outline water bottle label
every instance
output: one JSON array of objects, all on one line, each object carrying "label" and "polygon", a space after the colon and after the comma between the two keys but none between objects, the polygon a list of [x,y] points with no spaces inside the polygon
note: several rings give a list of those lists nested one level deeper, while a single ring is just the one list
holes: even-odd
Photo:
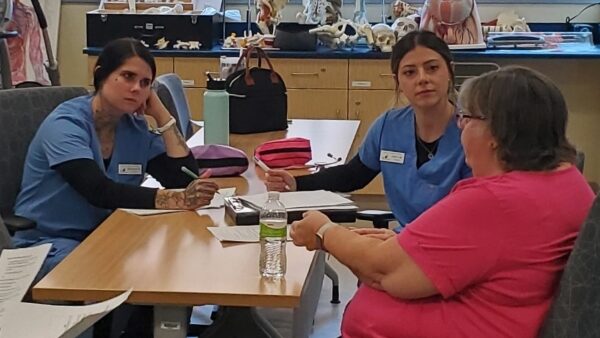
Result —
[{"label": "water bottle label", "polygon": [[287,237],[287,226],[279,227],[272,227],[265,223],[260,223],[260,238],[271,237],[278,237],[283,238]]}]

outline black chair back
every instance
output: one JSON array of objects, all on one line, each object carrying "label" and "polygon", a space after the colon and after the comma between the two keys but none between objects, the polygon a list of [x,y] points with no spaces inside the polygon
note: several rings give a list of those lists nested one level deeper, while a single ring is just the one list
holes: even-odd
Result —
[{"label": "black chair back", "polygon": [[543,338],[584,337],[600,337],[600,200],[597,196],[590,212],[579,234],[562,276],[557,293],[539,336]]},{"label": "black chair back", "polygon": [[5,218],[12,213],[16,198],[21,184],[24,162],[28,147],[39,126],[49,113],[55,109],[60,103],[75,97],[88,94],[87,89],[80,87],[39,87],[37,88],[29,88],[0,90],[0,124],[2,131],[0,138],[0,215]]}]

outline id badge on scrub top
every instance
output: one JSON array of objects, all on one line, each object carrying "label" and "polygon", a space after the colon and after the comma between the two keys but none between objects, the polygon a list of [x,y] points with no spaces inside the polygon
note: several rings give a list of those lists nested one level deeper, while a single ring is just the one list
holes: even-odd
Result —
[{"label": "id badge on scrub top", "polygon": [[142,173],[142,165],[140,164],[119,164],[118,167],[118,174],[121,175],[141,175]]},{"label": "id badge on scrub top", "polygon": [[403,152],[398,152],[385,150],[381,150],[379,160],[382,162],[387,162],[400,164],[404,164],[405,157],[405,153]]}]

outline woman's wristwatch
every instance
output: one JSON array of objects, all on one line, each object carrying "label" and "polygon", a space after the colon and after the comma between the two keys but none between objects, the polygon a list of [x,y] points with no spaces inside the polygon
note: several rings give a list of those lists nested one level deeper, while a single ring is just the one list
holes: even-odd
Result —
[{"label": "woman's wristwatch", "polygon": [[333,227],[337,226],[336,224],[331,222],[327,222],[320,227],[315,234],[317,239],[317,249],[328,252],[327,251],[324,246],[324,236],[326,231]]},{"label": "woman's wristwatch", "polygon": [[160,135],[161,135],[166,131],[171,128],[176,124],[176,119],[172,116],[171,116],[168,122],[163,125],[163,126],[156,128],[151,128],[150,131],[155,134]]}]

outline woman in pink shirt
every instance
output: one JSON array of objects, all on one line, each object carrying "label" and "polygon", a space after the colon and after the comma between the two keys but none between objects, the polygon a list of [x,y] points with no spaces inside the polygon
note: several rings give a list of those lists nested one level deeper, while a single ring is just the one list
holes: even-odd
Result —
[{"label": "woman in pink shirt", "polygon": [[296,245],[328,251],[357,275],[362,284],[347,308],[342,325],[342,337],[536,337],[551,303],[560,276],[580,228],[591,206],[594,195],[583,176],[573,165],[576,151],[566,138],[567,108],[560,90],[544,75],[524,67],[507,67],[472,79],[463,85],[459,100],[462,111],[457,115],[467,164],[473,169],[473,177],[458,182],[451,193],[411,223],[399,234],[377,229],[352,231],[332,223],[325,215],[315,211],[307,212],[303,220],[292,223],[292,237]]}]

